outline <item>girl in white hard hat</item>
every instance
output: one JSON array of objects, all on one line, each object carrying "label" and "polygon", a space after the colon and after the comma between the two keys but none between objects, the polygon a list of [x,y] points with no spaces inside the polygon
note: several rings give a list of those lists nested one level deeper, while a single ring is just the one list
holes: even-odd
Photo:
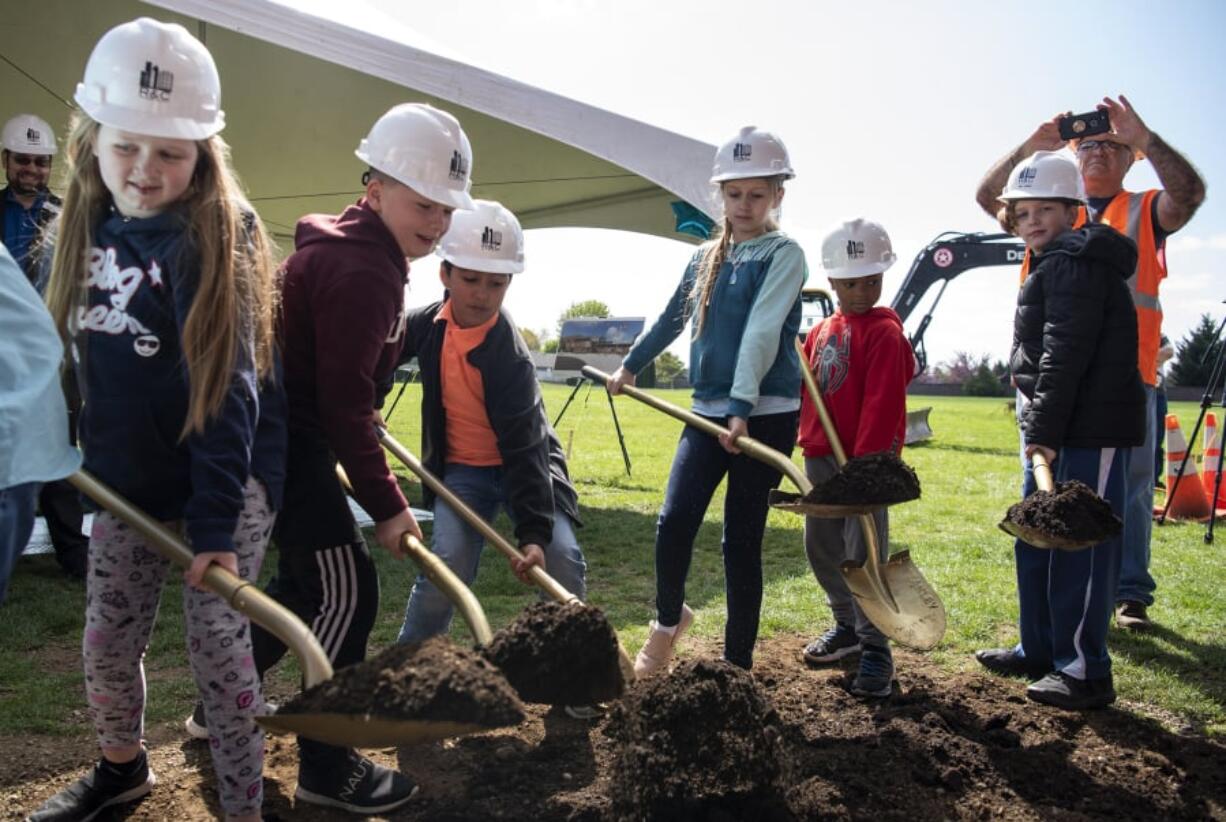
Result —
[{"label": "girl in white hard hat", "polygon": [[[888,233],[876,222],[858,219],[840,224],[826,235],[822,244],[822,264],[838,302],[838,310],[808,333],[804,348],[836,432],[848,458],[884,452],[900,454],[905,439],[906,389],[915,372],[915,358],[899,317],[891,308],[876,305],[882,294],[883,274],[896,260]],[[887,638],[870,620],[856,602],[840,568],[846,560],[864,563],[867,548],[859,518],[827,519],[806,516],[804,538],[807,559],[834,615],[835,625],[803,648],[804,660],[816,664],[831,663],[851,654],[860,654],[859,667],[849,689],[858,696],[883,697],[890,696],[895,667]],[[838,465],[814,404],[806,391],[802,399],[799,441],[804,453],[806,473],[815,486],[829,480],[838,472]],[[880,560],[884,563],[889,556],[887,511],[883,509],[873,514]]]},{"label": "girl in white hard hat", "polygon": [[[247,618],[202,586],[203,575],[213,563],[251,582],[258,574],[271,528],[284,459],[284,421],[275,389],[259,394],[258,385],[274,369],[272,255],[264,229],[242,196],[219,133],[224,125],[217,70],[207,49],[181,26],[142,18],[107,31],[94,48],[74,97],[81,108],[67,143],[68,187],[57,231],[47,302],[62,335],[73,344],[86,405],[79,433],[88,471],[159,522],[180,523],[194,556],[183,591],[188,652],[194,678],[209,715],[210,747],[222,809],[229,820],[261,817],[264,741],[255,717],[264,709]],[[47,801],[31,820],[84,819],[148,793],[155,781],[142,745],[145,685],[142,661],[170,563],[151,551],[143,537],[105,510],[96,516],[90,540],[84,654],[87,701],[103,755],[90,773]]]},{"label": "girl in white hard hat", "polygon": [[730,435],[716,439],[691,427],[684,429],[675,455],[656,533],[656,612],[647,641],[635,660],[636,674],[648,674],[666,667],[680,638],[695,618],[684,602],[686,578],[698,529],[717,486],[728,476],[722,544],[728,613],[723,657],[742,668],[751,668],[762,596],[761,544],[768,510],[768,492],[779,484],[781,473],[740,453],[734,440],[746,434],[788,455],[794,447],[800,403],[800,371],[794,344],[801,318],[800,292],[808,273],[800,245],[780,231],[775,216],[784,196],[783,183],[794,176],[786,148],[775,134],[747,126],[717,151],[712,179],[719,187],[725,217],[718,236],[700,247],[689,263],[674,294],[653,327],[638,340],[608,384],[615,395],[691,324],[690,380],[694,387],[693,411],[729,428]]},{"label": "girl in white hard hat", "polygon": [[[1063,153],[1039,151],[1014,168],[999,199],[1006,208],[1005,221],[1026,244],[1033,263],[1018,295],[1010,369],[1020,394],[1019,421],[1027,460],[1041,453],[1051,465],[1057,483],[1078,479],[1107,500],[1117,517],[1124,515],[1127,451],[1145,438],[1145,398],[1136,358],[1137,319],[1127,281],[1136,268],[1136,243],[1100,223],[1072,229],[1085,193],[1077,166]],[[1104,707],[1116,700],[1106,640],[1120,568],[1121,539],[1118,534],[1083,551],[1048,550],[1016,540],[1020,642],[1014,647],[977,651],[978,662],[993,672],[1036,679],[1026,693],[1034,701],[1073,710]],[[1024,496],[1037,490],[1032,471],[1025,474]]]}]

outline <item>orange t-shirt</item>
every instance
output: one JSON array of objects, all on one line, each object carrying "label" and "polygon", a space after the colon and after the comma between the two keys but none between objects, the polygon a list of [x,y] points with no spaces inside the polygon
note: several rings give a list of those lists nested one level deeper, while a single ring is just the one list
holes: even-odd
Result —
[{"label": "orange t-shirt", "polygon": [[446,418],[447,462],[476,466],[494,466],[503,464],[496,440],[485,409],[483,383],[480,371],[468,362],[467,355],[483,342],[488,332],[498,320],[498,313],[483,325],[462,329],[453,320],[450,301],[446,301],[434,320],[448,322],[440,356],[440,376],[443,406]]}]

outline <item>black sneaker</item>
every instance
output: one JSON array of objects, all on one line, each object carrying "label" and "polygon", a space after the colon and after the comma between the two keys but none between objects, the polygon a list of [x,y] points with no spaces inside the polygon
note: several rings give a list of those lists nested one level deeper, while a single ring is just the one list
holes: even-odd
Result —
[{"label": "black sneaker", "polygon": [[1112,676],[1084,680],[1075,678],[1060,671],[1054,671],[1027,688],[1027,696],[1033,701],[1069,710],[1081,710],[1105,708],[1116,700]]},{"label": "black sneaker", "polygon": [[894,670],[892,655],[888,647],[865,645],[862,649],[859,670],[851,685],[851,693],[863,697],[883,698],[891,695]]},{"label": "black sneaker", "polygon": [[391,811],[409,802],[418,790],[418,786],[405,775],[396,770],[382,766],[350,750],[346,767],[335,769],[314,769],[300,763],[298,784],[295,794],[296,800],[367,815]]},{"label": "black sneaker", "polygon": [[993,673],[1004,676],[1023,676],[1033,681],[1041,678],[1051,671],[1050,666],[1043,666],[1032,662],[1015,648],[997,648],[975,651],[975,658],[984,668]]},{"label": "black sneaker", "polygon": [[87,822],[107,808],[133,801],[149,793],[156,781],[153,772],[149,769],[146,754],[142,751],[139,758],[139,764],[133,763],[125,767],[131,774],[122,774],[112,765],[104,760],[96,764],[91,772],[49,799],[36,811],[27,818],[27,822]]},{"label": "black sneaker", "polygon": [[861,645],[854,629],[848,626],[836,624],[821,636],[808,644],[803,651],[803,657],[805,661],[819,664],[833,662],[860,651]]}]

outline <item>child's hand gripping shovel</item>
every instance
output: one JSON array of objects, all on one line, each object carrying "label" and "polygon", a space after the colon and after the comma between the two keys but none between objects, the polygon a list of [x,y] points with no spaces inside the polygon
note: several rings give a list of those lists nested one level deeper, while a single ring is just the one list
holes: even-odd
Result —
[{"label": "child's hand gripping shovel", "polygon": [[1050,464],[1042,452],[1036,451],[1030,456],[1038,491],[1010,508],[999,526],[1005,532],[1037,548],[1073,551],[1085,549],[1113,536],[1121,530],[1123,524],[1112,512],[1108,503],[1082,483],[1069,483],[1057,492]]},{"label": "child's hand gripping shovel", "polygon": [[[468,506],[437,477],[426,469],[419,459],[393,437],[386,429],[376,428],[383,446],[394,455],[434,493],[508,559],[523,559],[524,555],[495,529]],[[573,696],[575,705],[600,702],[620,693],[625,682],[632,682],[634,678],[633,663],[619,640],[618,645],[618,664],[623,682],[592,681],[586,684],[587,693],[578,693],[585,689],[580,685]],[[576,595],[566,589],[539,567],[533,566],[528,573],[532,582],[557,602],[582,604]]]},{"label": "child's hand gripping shovel", "polygon": [[[866,560],[861,565],[851,561],[843,562],[841,569],[849,588],[866,615],[879,630],[892,639],[905,645],[922,650],[930,649],[940,641],[946,630],[946,613],[940,598],[911,560],[907,550],[893,554],[882,567],[878,555],[879,548],[875,524],[871,515],[861,514],[859,519],[866,545]],[[810,369],[801,343],[798,338],[795,343],[806,388],[817,411],[837,464],[841,468],[848,460]]]},{"label": "child's hand gripping shovel", "polygon": [[[490,726],[431,719],[404,720],[347,712],[343,706],[336,706],[335,710],[296,714],[274,714],[256,720],[267,730],[280,733],[292,733],[331,744],[353,747],[368,747],[414,744],[490,730]],[[214,564],[204,573],[203,586],[227,601],[229,605],[269,631],[286,644],[298,659],[305,687],[309,688],[331,679],[333,672],[329,659],[310,629],[297,616],[268,596],[253,584]],[[195,555],[173,532],[141,511],[86,472],[79,471],[68,478],[76,488],[125,522],[148,540],[151,549],[174,564],[188,569]],[[416,548],[429,554],[414,538],[415,548],[407,538],[405,548],[412,554]],[[488,642],[489,630],[482,613],[480,620]],[[435,558],[443,571],[450,575],[449,569]],[[480,627],[470,622],[476,635]]]}]

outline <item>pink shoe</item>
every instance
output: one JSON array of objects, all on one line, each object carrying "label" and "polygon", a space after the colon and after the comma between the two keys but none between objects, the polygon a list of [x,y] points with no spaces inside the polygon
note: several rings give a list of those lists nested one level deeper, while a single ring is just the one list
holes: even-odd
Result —
[{"label": "pink shoe", "polygon": [[646,676],[666,668],[672,657],[677,643],[694,620],[694,612],[683,603],[680,621],[673,632],[665,631],[654,619],[650,624],[651,632],[646,642],[636,656],[634,666],[636,678]]}]

